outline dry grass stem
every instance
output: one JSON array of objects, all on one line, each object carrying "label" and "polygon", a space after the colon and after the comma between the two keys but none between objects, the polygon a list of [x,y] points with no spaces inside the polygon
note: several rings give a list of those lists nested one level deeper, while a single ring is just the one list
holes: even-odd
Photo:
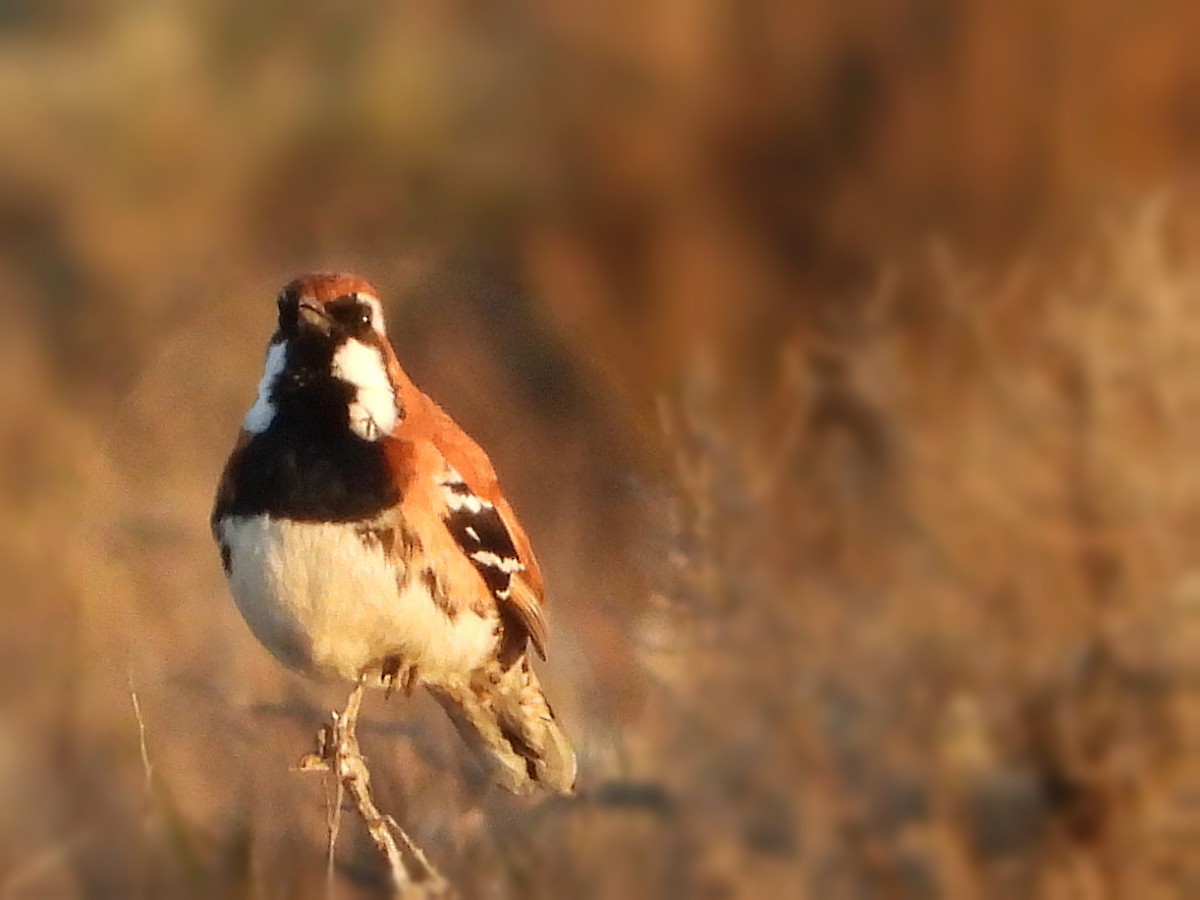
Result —
[{"label": "dry grass stem", "polygon": [[[353,690],[343,713],[333,712],[331,724],[323,725],[317,736],[317,752],[303,757],[298,766],[301,771],[331,771],[335,778],[335,801],[329,817],[328,870],[328,889],[332,891],[334,851],[340,828],[342,806],[346,793],[350,796],[374,843],[387,862],[395,896],[407,900],[418,898],[447,898],[453,895],[448,883],[392,816],[381,813],[371,795],[369,770],[358,741],[356,729],[364,688],[360,682]],[[406,864],[405,852],[410,859]]]},{"label": "dry grass stem", "polygon": [[133,686],[132,675],[128,679],[130,690],[130,696],[135,718],[138,728],[139,748],[144,774],[147,796],[152,788],[153,774],[153,768],[149,754],[146,736],[146,729],[137,692]]}]

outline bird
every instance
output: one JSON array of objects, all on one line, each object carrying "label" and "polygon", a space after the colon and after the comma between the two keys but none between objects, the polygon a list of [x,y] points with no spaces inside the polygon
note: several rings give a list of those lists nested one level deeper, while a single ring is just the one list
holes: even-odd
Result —
[{"label": "bird", "polygon": [[233,600],[252,633],[284,665],[312,679],[411,691],[419,685],[431,693],[497,783],[519,795],[538,789],[558,794],[572,794],[578,773],[575,754],[540,685],[530,657],[546,655],[545,586],[528,536],[504,495],[489,456],[402,368],[388,337],[380,294],[370,283],[350,273],[311,273],[289,281],[276,297],[277,327],[268,344],[263,374],[217,487],[210,523]]}]

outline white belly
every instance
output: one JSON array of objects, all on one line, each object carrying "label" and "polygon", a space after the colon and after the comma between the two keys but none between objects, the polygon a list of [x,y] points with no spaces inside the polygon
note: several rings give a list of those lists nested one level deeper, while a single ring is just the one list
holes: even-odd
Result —
[{"label": "white belly", "polygon": [[451,619],[434,601],[421,577],[406,578],[402,561],[391,559],[377,546],[364,543],[352,524],[302,523],[256,516],[228,518],[218,525],[222,543],[229,548],[229,581],[234,599],[254,635],[285,665],[314,677],[354,680],[362,674],[376,674],[384,660],[394,656],[404,670],[414,665],[419,680],[447,685],[466,677],[488,659],[496,647],[497,620],[464,610]]}]

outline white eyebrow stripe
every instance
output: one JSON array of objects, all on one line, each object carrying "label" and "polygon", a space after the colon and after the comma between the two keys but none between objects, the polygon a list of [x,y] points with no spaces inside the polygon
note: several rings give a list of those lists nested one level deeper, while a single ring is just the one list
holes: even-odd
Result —
[{"label": "white eyebrow stripe", "polygon": [[375,331],[381,335],[385,335],[386,332],[382,304],[378,298],[367,292],[356,292],[354,295],[358,302],[364,303],[370,307],[372,315],[372,326]]}]

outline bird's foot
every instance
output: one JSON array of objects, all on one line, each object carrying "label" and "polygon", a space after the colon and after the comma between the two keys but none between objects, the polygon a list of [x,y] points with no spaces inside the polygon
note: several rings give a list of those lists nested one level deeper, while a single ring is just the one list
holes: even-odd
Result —
[{"label": "bird's foot", "polygon": [[380,680],[385,686],[385,700],[390,697],[398,684],[405,697],[411,697],[413,688],[417,680],[417,669],[416,665],[403,666],[399,657],[395,656],[388,656],[383,662],[381,669]]}]

